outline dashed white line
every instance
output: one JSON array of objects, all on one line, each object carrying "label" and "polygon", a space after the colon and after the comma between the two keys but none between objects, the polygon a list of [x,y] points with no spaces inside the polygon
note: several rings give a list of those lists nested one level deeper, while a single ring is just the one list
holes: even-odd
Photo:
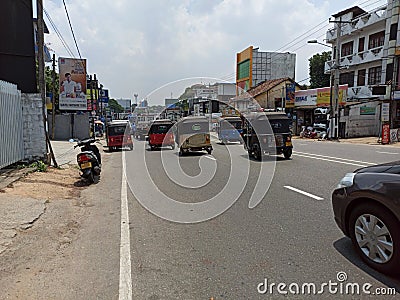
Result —
[{"label": "dashed white line", "polygon": [[382,154],[386,154],[399,155],[399,153],[389,152],[379,151],[375,151],[378,153]]},{"label": "dashed white line", "polygon": [[206,155],[208,156],[203,156],[203,157],[216,161],[216,158],[212,157],[214,156],[210,156]]},{"label": "dashed white line", "polygon": [[306,153],[294,151],[293,154],[294,156],[298,156],[313,159],[326,161],[355,166],[360,167],[365,167],[369,165],[375,165],[376,163],[360,161],[342,158],[329,156],[322,155],[309,153]]},{"label": "dashed white line", "polygon": [[132,288],[131,267],[130,244],[129,219],[127,192],[126,168],[125,161],[125,152],[122,152],[122,174],[121,197],[121,230],[120,253],[120,266],[119,289],[119,300],[132,300]]},{"label": "dashed white line", "polygon": [[323,198],[312,194],[301,190],[290,186],[283,186],[288,189],[304,195],[314,199],[317,200],[323,200]]}]

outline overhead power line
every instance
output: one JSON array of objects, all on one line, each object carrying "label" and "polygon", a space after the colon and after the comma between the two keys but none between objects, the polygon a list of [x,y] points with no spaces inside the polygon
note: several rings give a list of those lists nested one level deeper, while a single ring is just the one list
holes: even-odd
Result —
[{"label": "overhead power line", "polygon": [[54,31],[61,42],[68,53],[71,57],[75,58],[75,56],[73,52],[66,41],[65,40],[61,33],[58,29],[56,25],[49,14],[46,9],[43,9],[46,16],[51,25],[54,30]]},{"label": "overhead power line", "polygon": [[77,42],[74,32],[69,15],[65,1],[66,0],[63,0],[63,4],[65,9],[66,14],[69,24],[71,31],[76,47],[77,50],[79,55],[80,59],[82,59],[81,55]]}]

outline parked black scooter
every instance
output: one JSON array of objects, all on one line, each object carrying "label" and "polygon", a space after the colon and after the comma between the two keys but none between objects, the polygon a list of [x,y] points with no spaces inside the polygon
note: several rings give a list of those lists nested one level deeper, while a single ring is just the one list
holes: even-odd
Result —
[{"label": "parked black scooter", "polygon": [[96,145],[92,144],[97,140],[94,138],[90,138],[79,141],[73,148],[81,147],[81,152],[77,156],[77,162],[79,166],[82,173],[81,176],[87,180],[91,183],[97,182],[100,176],[101,170],[101,157],[100,152]]}]

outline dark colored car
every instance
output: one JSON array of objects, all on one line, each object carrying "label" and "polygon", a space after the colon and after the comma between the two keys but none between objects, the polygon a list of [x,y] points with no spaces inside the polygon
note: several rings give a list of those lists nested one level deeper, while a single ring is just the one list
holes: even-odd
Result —
[{"label": "dark colored car", "polygon": [[395,275],[400,275],[400,161],[388,163],[362,168],[347,174],[340,182],[338,188],[332,193],[332,201],[335,220],[337,224],[346,236],[350,237],[355,248],[360,257],[371,267],[383,273]]}]

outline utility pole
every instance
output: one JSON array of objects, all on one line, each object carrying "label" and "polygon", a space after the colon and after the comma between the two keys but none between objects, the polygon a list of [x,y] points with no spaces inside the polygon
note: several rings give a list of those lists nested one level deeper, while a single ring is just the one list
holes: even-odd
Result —
[{"label": "utility pole", "polygon": [[[47,156],[50,149],[50,154],[53,161],[55,167],[58,167],[50,141],[47,130],[46,94],[45,75],[44,50],[44,32],[43,9],[43,0],[37,0],[36,5],[37,3],[37,15],[38,33],[37,37],[38,47],[38,69],[39,85],[39,89],[42,101],[42,115],[44,128],[44,134],[46,145],[46,154]],[[48,162],[46,163],[50,164],[50,162],[47,158]]]},{"label": "utility pole", "polygon": [[332,138],[334,139],[338,139],[338,133],[339,126],[338,122],[339,118],[339,79],[340,49],[340,45],[341,27],[342,21],[341,17],[340,17],[338,22],[334,22],[336,23],[336,36],[335,55],[334,76],[333,81],[334,83],[332,107],[334,111],[333,112],[333,127],[330,128],[330,130],[333,134]]},{"label": "utility pole", "polygon": [[52,65],[52,80],[53,84],[52,95],[53,93],[52,102],[52,134],[51,134],[53,141],[55,137],[55,99],[57,91],[56,84],[56,74],[55,69],[56,65],[55,58],[56,60],[55,54],[53,54]]},{"label": "utility pole", "polygon": [[90,90],[91,104],[91,108],[92,126],[92,132],[94,138],[95,136],[95,128],[94,117],[95,113],[94,108],[94,101],[93,86],[94,82],[92,76],[92,75],[89,76],[90,84]]}]

